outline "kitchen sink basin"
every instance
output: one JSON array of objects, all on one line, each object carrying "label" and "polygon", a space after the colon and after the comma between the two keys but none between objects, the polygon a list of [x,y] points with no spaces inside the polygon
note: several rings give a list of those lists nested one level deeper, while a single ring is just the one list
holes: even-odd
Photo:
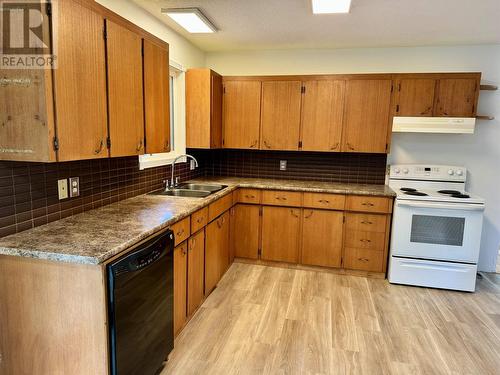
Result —
[{"label": "kitchen sink basin", "polygon": [[161,190],[150,193],[152,195],[178,196],[179,197],[188,197],[203,198],[213,193],[214,192],[203,190],[184,189],[182,188],[174,188],[176,189],[162,190]]},{"label": "kitchen sink basin", "polygon": [[208,184],[188,183],[183,183],[185,184],[181,184],[177,187],[180,189],[183,189],[199,191],[208,191],[212,193],[219,191],[227,187],[226,185],[214,184]]}]

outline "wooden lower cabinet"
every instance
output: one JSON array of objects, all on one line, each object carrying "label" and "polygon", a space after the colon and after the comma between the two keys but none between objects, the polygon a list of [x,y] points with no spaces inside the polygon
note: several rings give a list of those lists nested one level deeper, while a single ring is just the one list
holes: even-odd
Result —
[{"label": "wooden lower cabinet", "polygon": [[186,322],[187,318],[187,298],[188,252],[188,245],[187,241],[179,245],[174,250],[174,337],[178,334]]},{"label": "wooden lower cabinet", "polygon": [[359,270],[363,271],[376,272],[383,272],[384,252],[371,249],[363,248],[355,248],[345,247],[345,256],[344,267],[348,269]]},{"label": "wooden lower cabinet", "polygon": [[234,208],[234,213],[232,217],[232,245],[235,257],[254,259],[258,259],[260,225],[260,206],[255,205],[237,204]]},{"label": "wooden lower cabinet", "polygon": [[229,265],[229,219],[230,215],[228,210],[224,214],[209,224],[206,228],[205,259],[205,295],[207,295],[214,289],[221,278],[226,271]]},{"label": "wooden lower cabinet", "polygon": [[301,264],[320,266],[333,267],[337,268],[341,266],[341,262],[343,241],[343,221],[344,213],[340,211],[314,210],[304,209],[303,215]]},{"label": "wooden lower cabinet", "polygon": [[201,304],[204,297],[204,265],[205,235],[205,231],[204,229],[191,236],[188,242],[188,281],[187,300],[188,316],[192,315]]},{"label": "wooden lower cabinet", "polygon": [[261,256],[263,260],[267,260],[294,263],[298,263],[299,259],[299,246],[301,218],[301,209],[297,208],[274,207],[264,206],[262,216],[262,251]]}]

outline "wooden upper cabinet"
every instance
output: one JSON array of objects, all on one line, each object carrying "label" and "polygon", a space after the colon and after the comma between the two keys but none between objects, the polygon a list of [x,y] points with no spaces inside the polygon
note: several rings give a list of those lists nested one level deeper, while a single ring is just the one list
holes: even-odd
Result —
[{"label": "wooden upper cabinet", "polygon": [[322,81],[308,81],[304,82],[304,92],[302,105],[301,149],[305,151],[340,151],[341,147],[345,90],[345,81],[341,80],[326,80]]},{"label": "wooden upper cabinet", "polygon": [[111,144],[110,154],[112,157],[144,154],[144,125],[143,92],[142,47],[142,39],[140,35],[116,23],[106,20],[107,34],[108,89],[109,115],[109,124]]},{"label": "wooden upper cabinet", "polygon": [[169,71],[169,49],[145,39],[143,41],[143,48],[144,54],[143,58],[144,68],[144,100],[145,122],[145,137],[146,143],[145,152],[149,154],[166,152],[170,151],[171,146],[170,135],[170,95],[169,84],[170,80]]},{"label": "wooden upper cabinet", "polygon": [[263,81],[262,96],[261,131],[261,143],[260,148],[266,150],[298,150],[301,106],[301,91],[302,85],[301,81]]},{"label": "wooden upper cabinet", "polygon": [[186,73],[186,147],[207,149],[214,148],[221,148],[222,144],[222,76],[211,70],[203,68],[204,69],[189,69]]},{"label": "wooden upper cabinet", "polygon": [[401,79],[396,82],[395,102],[395,116],[421,117],[429,117],[433,116],[433,112],[435,96],[436,79],[428,78],[414,78],[416,79],[409,78],[407,79]]},{"label": "wooden upper cabinet", "polygon": [[58,66],[54,71],[55,108],[57,123],[57,134],[59,143],[58,160],[62,161],[108,157],[106,142],[108,136],[107,125],[105,42],[103,37],[104,19],[101,15],[81,5],[74,0],[58,2],[59,21],[58,25],[59,43],[57,52]]},{"label": "wooden upper cabinet", "polygon": [[248,149],[259,149],[259,143],[260,121],[261,99],[261,81],[243,81],[228,81],[224,82],[223,106],[223,147],[227,148]]},{"label": "wooden upper cabinet", "polygon": [[359,152],[382,153],[387,153],[389,133],[389,123],[391,96],[391,89],[392,83],[391,79],[352,79],[347,82],[344,127],[344,133],[342,145],[342,151],[347,152]]},{"label": "wooden upper cabinet", "polygon": [[444,78],[439,80],[435,112],[435,116],[452,117],[474,117],[476,114],[476,106],[480,81],[480,77],[476,78]]}]

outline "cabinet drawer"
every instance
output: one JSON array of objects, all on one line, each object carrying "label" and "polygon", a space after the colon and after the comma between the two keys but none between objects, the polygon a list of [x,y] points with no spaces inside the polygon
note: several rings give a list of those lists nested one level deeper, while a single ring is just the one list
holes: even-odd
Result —
[{"label": "cabinet drawer", "polygon": [[355,231],[374,232],[381,233],[385,233],[386,229],[387,219],[388,215],[374,215],[359,213],[346,213],[346,230]]},{"label": "cabinet drawer", "polygon": [[210,204],[208,210],[208,222],[210,222],[216,218],[221,214],[230,208],[231,208],[232,204],[232,194],[227,194],[225,196]]},{"label": "cabinet drawer", "polygon": [[185,240],[190,236],[190,217],[188,217],[172,225],[172,231],[174,232],[175,240],[175,246],[176,246]]},{"label": "cabinet drawer", "polygon": [[348,269],[367,271],[374,272],[383,272],[384,252],[380,251],[373,251],[368,249],[352,248],[345,248],[345,258],[344,267]]},{"label": "cabinet drawer", "polygon": [[245,189],[240,189],[236,192],[237,196],[237,203],[245,203],[256,204],[260,204],[261,196],[261,191],[257,189],[251,189],[243,188]]},{"label": "cabinet drawer", "polygon": [[340,194],[313,193],[304,193],[304,200],[303,207],[320,208],[336,210],[344,210],[345,200],[345,196]]},{"label": "cabinet drawer", "polygon": [[385,233],[346,230],[345,233],[345,246],[348,247],[362,248],[380,251],[384,251],[385,241]]},{"label": "cabinet drawer", "polygon": [[384,197],[362,196],[347,196],[346,203],[346,210],[350,211],[373,212],[388,213],[392,211],[392,199]]},{"label": "cabinet drawer", "polygon": [[191,215],[191,233],[195,233],[200,229],[204,227],[208,222],[208,207],[204,207]]},{"label": "cabinet drawer", "polygon": [[300,207],[302,204],[302,192],[278,191],[262,191],[262,204],[267,205],[285,206],[289,206]]}]

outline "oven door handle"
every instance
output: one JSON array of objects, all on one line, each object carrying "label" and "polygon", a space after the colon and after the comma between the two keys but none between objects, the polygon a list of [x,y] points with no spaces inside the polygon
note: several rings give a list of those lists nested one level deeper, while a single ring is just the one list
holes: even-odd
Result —
[{"label": "oven door handle", "polygon": [[444,209],[456,210],[469,211],[484,211],[484,205],[476,204],[458,204],[460,203],[452,204],[441,203],[421,202],[407,202],[397,201],[397,206],[420,208]]}]

